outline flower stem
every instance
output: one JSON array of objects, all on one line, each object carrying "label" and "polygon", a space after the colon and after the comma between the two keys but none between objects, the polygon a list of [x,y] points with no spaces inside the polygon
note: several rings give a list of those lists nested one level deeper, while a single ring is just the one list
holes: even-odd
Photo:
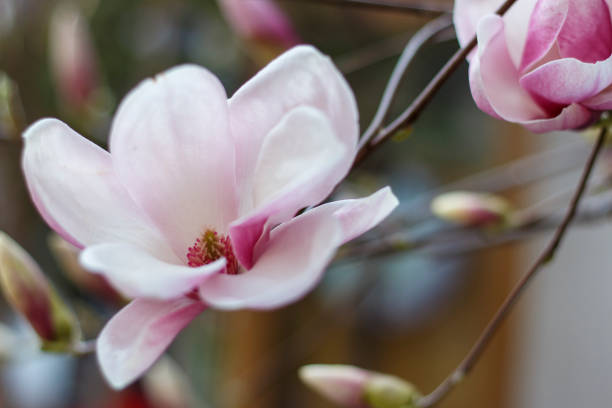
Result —
[{"label": "flower stem", "polygon": [[607,130],[604,126],[600,132],[598,138],[586,163],[583,172],[564,218],[547,246],[529,270],[515,286],[484,330],[464,359],[452,373],[435,389],[429,394],[420,399],[418,403],[418,407],[432,407],[444,398],[473,368],[497,331],[506,318],[529,283],[539,270],[553,258],[570,224],[574,217],[597,158],[603,146],[606,136]]}]

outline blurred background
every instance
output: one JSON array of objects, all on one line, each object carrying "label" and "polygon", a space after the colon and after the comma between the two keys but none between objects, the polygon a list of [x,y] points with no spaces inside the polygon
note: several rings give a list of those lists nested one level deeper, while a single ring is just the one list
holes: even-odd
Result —
[{"label": "blurred background", "polygon": [[[528,230],[509,236],[498,230],[461,228],[435,219],[429,211],[430,200],[443,190],[461,188],[499,192],[518,208],[537,202],[537,213],[553,217],[566,201],[591,143],[573,135],[528,136],[521,128],[495,121],[477,110],[468,91],[467,64],[451,77],[409,134],[403,133],[377,151],[342,184],[338,196],[364,195],[389,184],[402,202],[391,218],[355,245],[341,251],[317,289],[300,302],[273,312],[235,312],[207,311],[177,337],[169,352],[142,381],[119,393],[109,390],[100,375],[94,358],[39,352],[32,331],[5,303],[1,303],[0,354],[0,406],[8,408],[213,407],[235,408],[332,407],[298,381],[297,369],[307,363],[344,363],[401,376],[427,393],[452,370],[464,355],[517,279],[544,244]],[[271,3],[276,24],[271,28],[253,5],[265,0],[130,0],[0,0],[0,227],[33,255],[78,317],[86,338],[92,339],[124,301],[105,285],[77,268],[72,249],[52,235],[31,204],[19,166],[21,144],[18,137],[25,126],[42,117],[57,117],[101,146],[106,146],[110,121],[120,99],[141,80],[182,62],[204,65],[221,79],[229,95],[277,54],[298,43],[311,43],[333,58],[356,93],[363,130],[371,120],[398,55],[413,34],[441,12],[412,12],[313,0],[281,0]],[[580,406],[605,406],[612,393],[605,383],[612,359],[608,318],[612,305],[601,282],[610,281],[604,246],[611,227],[598,222],[574,235],[497,336],[474,371],[440,407]],[[458,47],[451,34],[433,41],[419,52],[399,89],[390,117],[398,115]],[[367,244],[395,234],[420,245],[369,252]],[[429,0],[421,4],[442,12],[451,10],[453,2]],[[443,186],[477,173],[459,185]],[[512,166],[481,173],[509,162]],[[519,158],[537,154],[527,161]]]}]

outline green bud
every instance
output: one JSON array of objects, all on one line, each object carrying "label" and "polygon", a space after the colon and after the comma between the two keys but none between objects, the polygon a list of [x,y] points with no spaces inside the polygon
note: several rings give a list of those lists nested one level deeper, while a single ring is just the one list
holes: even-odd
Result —
[{"label": "green bud", "polygon": [[397,377],[383,374],[376,374],[368,381],[365,387],[365,401],[373,408],[417,408],[416,404],[421,395],[413,385]]},{"label": "green bud", "polygon": [[65,304],[40,269],[38,265],[25,250],[7,235],[0,231],[0,287],[6,299],[13,309],[25,318],[40,338],[42,350],[64,352],[71,351],[73,346],[80,338],[80,330],[76,318],[72,312]]},{"label": "green bud", "polygon": [[0,71],[0,139],[3,138],[18,140],[25,124],[24,114],[17,86],[5,73]]}]

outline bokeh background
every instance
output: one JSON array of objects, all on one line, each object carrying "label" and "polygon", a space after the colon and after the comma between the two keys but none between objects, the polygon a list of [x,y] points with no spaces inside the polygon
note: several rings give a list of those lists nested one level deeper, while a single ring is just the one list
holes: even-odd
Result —
[{"label": "bokeh background", "polygon": [[[9,408],[214,407],[235,408],[332,407],[300,383],[296,370],[306,363],[344,363],[398,375],[429,392],[460,361],[512,285],[543,243],[527,236],[520,245],[488,246],[491,231],[484,231],[475,244],[463,249],[462,235],[454,235],[442,245],[393,252],[382,256],[341,252],[316,290],[301,302],[273,312],[236,312],[206,311],[178,336],[166,357],[141,381],[120,393],[111,391],[101,378],[94,356],[76,357],[38,352],[29,328],[3,303],[0,318],[5,326],[0,332],[0,406]],[[221,79],[229,96],[272,57],[295,42],[310,43],[332,57],[356,93],[363,129],[372,117],[396,59],[411,34],[437,15],[331,4],[313,0],[280,0],[276,3],[287,16],[296,35],[290,39],[249,35],[213,0],[63,0],[0,0],[0,228],[29,250],[78,315],[86,338],[93,338],[122,301],[97,282],[89,281],[58,253],[58,243],[31,205],[19,166],[21,144],[18,136],[25,126],[42,117],[58,117],[95,142],[105,147],[111,119],[120,99],[141,80],[180,63],[191,62],[207,67]],[[517,165],[516,171],[471,180],[465,185],[478,190],[497,190],[519,207],[571,188],[590,143],[573,135],[532,136],[516,126],[495,121],[478,111],[469,94],[466,66],[461,67],[444,86],[412,130],[379,149],[341,185],[339,196],[363,195],[390,184],[402,204],[388,221],[363,239],[371,241],[399,231],[421,239],[454,231],[429,213],[429,201],[444,185],[537,151],[549,151],[538,160]],[[608,347],[610,302],[606,303],[605,286],[597,284],[610,266],[600,257],[609,227],[583,230],[567,244],[569,248],[537,282],[524,303],[500,331],[473,373],[440,407],[581,406],[591,399],[598,406],[605,406],[612,391],[605,385],[612,357]],[[400,88],[390,116],[400,113],[458,46],[450,35],[425,47],[412,64]],[[451,10],[453,2],[430,0],[424,3]]]}]

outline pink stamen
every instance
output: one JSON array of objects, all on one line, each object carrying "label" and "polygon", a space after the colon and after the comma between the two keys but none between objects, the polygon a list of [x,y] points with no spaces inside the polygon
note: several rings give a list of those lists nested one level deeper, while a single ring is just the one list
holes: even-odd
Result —
[{"label": "pink stamen", "polygon": [[193,246],[189,247],[187,254],[188,265],[191,267],[197,267],[211,263],[223,257],[227,260],[226,273],[232,275],[239,274],[239,264],[234,254],[230,238],[223,235],[220,236],[215,230],[207,229],[201,237],[197,239]]}]

